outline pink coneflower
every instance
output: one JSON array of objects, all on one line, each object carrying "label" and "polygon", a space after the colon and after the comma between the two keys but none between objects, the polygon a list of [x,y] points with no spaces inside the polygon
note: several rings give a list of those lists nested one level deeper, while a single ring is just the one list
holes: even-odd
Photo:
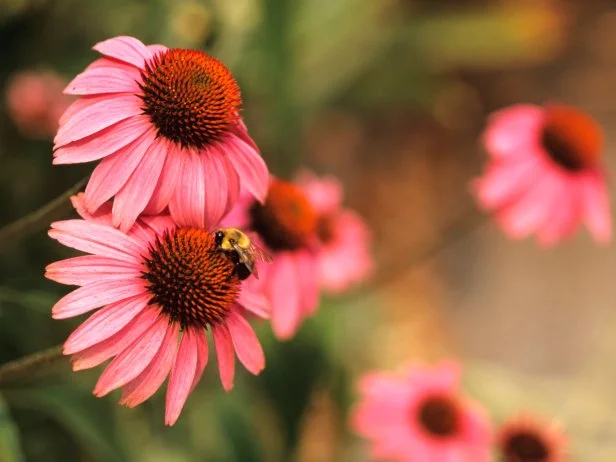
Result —
[{"label": "pink coneflower", "polygon": [[268,171],[239,114],[241,102],[240,90],[231,73],[221,62],[201,51],[182,49],[169,49],[160,45],[146,46],[133,37],[117,37],[97,44],[93,48],[105,56],[93,63],[67,86],[66,93],[82,96],[62,116],[55,142],[54,164],[64,164],[102,160],[94,170],[85,192],[85,206],[92,213],[114,195],[112,225],[127,231],[141,213],[158,214],[168,206],[171,215],[179,225],[203,228],[217,223],[236,201],[240,185],[258,200],[264,200],[268,183]]},{"label": "pink coneflower", "polygon": [[6,91],[6,102],[9,115],[19,130],[26,135],[34,138],[51,139],[57,130],[60,117],[73,100],[70,96],[64,95],[62,91],[66,84],[65,80],[53,71],[48,70],[44,71],[26,71],[18,73],[9,81]]},{"label": "pink coneflower", "polygon": [[272,178],[265,202],[262,204],[243,195],[241,199],[231,212],[223,221],[225,226],[234,224],[250,232],[256,242],[272,255],[274,262],[259,268],[259,278],[263,281],[265,293],[271,304],[271,317],[273,330],[278,339],[288,339],[293,336],[305,318],[313,314],[318,306],[319,297],[318,274],[318,240],[316,235],[317,215],[306,195],[298,186],[288,181]]},{"label": "pink coneflower", "polygon": [[258,374],[264,367],[264,355],[256,335],[244,317],[250,312],[263,317],[268,315],[266,299],[254,287],[254,277],[241,282],[238,278],[235,265],[228,255],[217,250],[213,233],[203,229],[178,226],[169,216],[141,217],[127,234],[111,226],[111,207],[105,204],[93,216],[87,215],[79,197],[73,202],[85,218],[52,223],[49,235],[63,244],[90,254],[53,263],[46,268],[46,277],[60,283],[81,286],[57,302],[51,312],[55,319],[69,318],[97,309],[95,313],[70,335],[64,345],[64,354],[71,356],[74,371],[95,367],[113,357],[96,384],[94,395],[101,397],[122,386],[121,404],[132,407],[148,400],[169,376],[166,399],[165,423],[171,426],[175,423],[190,393],[199,381],[208,360],[207,329],[211,332],[216,351],[221,382],[227,392],[233,387],[236,354],[243,365],[253,374]]},{"label": "pink coneflower", "polygon": [[359,382],[360,401],[352,413],[352,426],[357,433],[371,440],[373,456],[376,460],[438,462],[486,462],[490,460],[491,431],[488,419],[479,407],[460,396],[459,388],[460,374],[458,365],[448,362],[444,362],[432,368],[416,365],[408,367],[404,373],[399,375],[377,372],[365,375]]},{"label": "pink coneflower", "polygon": [[516,105],[497,112],[491,116],[483,138],[485,146],[491,158],[485,174],[475,182],[475,191],[480,207],[494,212],[496,221],[511,238],[523,238],[535,232],[541,245],[551,245],[572,234],[583,221],[597,242],[606,243],[611,239],[611,221],[605,174],[601,160],[603,141],[602,129],[594,119],[577,109],[562,105],[554,104],[543,107],[531,105]]},{"label": "pink coneflower", "polygon": [[317,235],[320,243],[318,252],[320,284],[323,289],[332,293],[341,293],[351,286],[364,280],[373,272],[374,262],[369,249],[371,238],[371,233],[363,219],[354,211],[342,207],[343,189],[339,181],[330,175],[319,178],[310,172],[304,171],[297,176],[296,182],[305,193],[317,214]]},{"label": "pink coneflower", "polygon": [[502,425],[498,433],[497,446],[503,462],[564,462],[567,458],[567,440],[560,425],[555,422],[550,423],[546,425],[539,422],[533,417],[529,415],[524,415],[509,421]]}]

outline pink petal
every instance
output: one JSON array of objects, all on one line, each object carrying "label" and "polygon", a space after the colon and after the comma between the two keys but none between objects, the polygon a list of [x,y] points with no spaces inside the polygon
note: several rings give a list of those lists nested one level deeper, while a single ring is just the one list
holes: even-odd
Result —
[{"label": "pink petal", "polygon": [[299,251],[296,256],[296,262],[298,274],[298,279],[300,283],[300,303],[305,314],[308,315],[314,313],[318,307],[319,303],[319,290],[318,267],[318,259],[308,251]]},{"label": "pink petal", "polygon": [[343,189],[341,183],[334,176],[326,176],[319,178],[313,173],[307,170],[302,170],[297,174],[294,182],[299,185],[306,195],[315,210],[320,215],[328,215],[335,214],[341,208],[343,197]]},{"label": "pink petal", "polygon": [[537,237],[540,245],[546,247],[553,245],[572,234],[577,228],[579,224],[580,210],[580,200],[578,188],[573,186],[570,182],[562,182],[557,190],[554,191],[554,203],[553,210],[549,218],[541,226],[537,231]]},{"label": "pink petal", "polygon": [[93,314],[72,333],[66,341],[62,352],[66,355],[75,353],[86,349],[106,340],[121,330],[131,322],[140,312],[144,310],[151,298],[150,294],[145,293],[110,304]]},{"label": "pink petal", "polygon": [[606,244],[610,242],[612,233],[610,205],[608,195],[606,188],[605,181],[599,173],[587,173],[581,180],[580,186],[581,188],[580,193],[582,197],[582,211],[585,223],[590,233],[596,241],[602,244]]},{"label": "pink petal", "polygon": [[109,280],[114,279],[137,278],[141,276],[141,267],[136,263],[130,263],[105,257],[87,255],[67,259],[53,263],[47,266],[45,272],[45,277],[58,283],[83,286],[104,279]]},{"label": "pink petal", "polygon": [[[99,95],[97,96],[86,96],[78,99],[69,105],[59,119],[58,123],[60,126],[65,124],[66,122],[74,117],[74,115],[86,109],[86,108],[100,103],[109,100],[109,95]],[[59,146],[55,146],[56,149]]]},{"label": "pink petal", "polygon": [[108,97],[93,104],[87,106],[75,113],[59,127],[58,132],[54,140],[55,147],[59,147],[97,133],[114,124],[130,117],[139,115],[143,112],[141,108],[142,104],[141,100],[137,96],[130,94],[117,94]]},{"label": "pink petal", "polygon": [[[167,146],[167,152],[164,166],[155,189],[149,202],[143,213],[153,215],[161,213],[169,204],[174,194],[178,180],[183,168],[184,157],[183,153],[169,143]],[[159,138],[160,142],[163,140]]]},{"label": "pink petal", "polygon": [[171,323],[168,327],[162,343],[156,355],[153,360],[140,375],[124,386],[123,389],[120,404],[132,408],[142,403],[148,399],[160,388],[170,371],[176,359],[178,337],[180,328],[178,323]]},{"label": "pink petal", "polygon": [[486,173],[474,182],[473,187],[480,207],[487,210],[497,209],[504,206],[510,202],[515,200],[522,195],[539,180],[542,171],[542,166],[538,159],[534,157],[528,157],[522,161],[508,162],[494,162],[490,164]]},{"label": "pink petal", "polygon": [[228,327],[236,353],[240,361],[248,371],[257,376],[265,367],[265,359],[264,354],[258,339],[254,331],[248,322],[244,318],[231,310],[226,320],[226,326]]},{"label": "pink petal", "polygon": [[505,232],[512,238],[522,238],[527,236],[538,229],[542,224],[550,220],[554,205],[559,201],[554,193],[558,191],[560,182],[567,181],[562,174],[555,172],[545,171],[540,180],[536,185],[514,203],[512,203],[497,213],[496,217]]},{"label": "pink petal", "polygon": [[145,283],[140,279],[117,280],[102,280],[79,288],[71,292],[59,300],[52,309],[52,317],[55,319],[63,319],[79,315],[105,305],[123,300],[146,292]]},{"label": "pink petal", "polygon": [[180,345],[176,361],[171,373],[167,390],[166,401],[165,424],[171,426],[176,422],[191,391],[198,364],[198,351],[197,336],[192,329],[187,329],[184,333]]},{"label": "pink petal", "polygon": [[130,93],[139,94],[141,91],[137,79],[141,79],[138,71],[130,72],[120,68],[114,67],[96,67],[98,68],[89,69],[78,75],[68,85],[64,91],[65,94],[80,95],[90,95],[116,93]]},{"label": "pink petal", "polygon": [[221,219],[229,210],[231,205],[236,202],[239,195],[239,180],[237,172],[231,167],[226,157],[216,152],[209,154],[202,154],[201,159],[205,182],[205,228],[212,228],[217,226]]},{"label": "pink petal", "polygon": [[180,226],[190,226],[200,228],[205,228],[205,206],[206,202],[205,191],[205,173],[201,163],[200,155],[192,151],[184,152],[184,158],[182,171],[180,175],[180,181],[177,182],[174,195],[169,204],[169,209],[172,216]]},{"label": "pink petal", "polygon": [[128,347],[117,355],[109,364],[102,373],[95,387],[94,392],[96,396],[101,397],[107,394],[113,390],[126,384],[134,379],[143,372],[152,361],[157,354],[168,329],[168,320],[165,316],[161,316],[139,338]]},{"label": "pink petal", "polygon": [[143,216],[140,218],[140,222],[144,223],[156,233],[156,234],[161,235],[167,231],[175,228],[176,224],[170,216],[166,215],[158,215],[156,216]]},{"label": "pink petal", "polygon": [[198,356],[197,365],[195,374],[191,388],[191,392],[195,388],[199,381],[203,373],[208,362],[208,349],[207,338],[203,329],[195,330]]},{"label": "pink petal", "polygon": [[133,65],[141,69],[144,67],[145,61],[152,58],[152,54],[144,44],[135,38],[127,36],[120,36],[97,43],[93,48],[95,50],[106,56],[108,56]]},{"label": "pink petal", "polygon": [[132,143],[121,149],[112,155],[104,158],[94,170],[86,187],[84,199],[88,211],[93,213],[103,204],[119,191],[126,183],[141,161],[156,137],[156,131],[152,126],[136,140]]},{"label": "pink petal", "polygon": [[131,263],[141,260],[141,247],[135,240],[123,233],[111,227],[97,223],[77,219],[51,223],[51,230],[48,232],[49,236],[57,240],[61,243],[65,245],[87,253],[113,258]]},{"label": "pink petal", "polygon": [[250,312],[262,318],[270,318],[271,308],[270,303],[260,287],[261,284],[255,278],[251,277],[243,281],[241,291],[238,298],[238,303],[244,308]]},{"label": "pink petal", "polygon": [[109,156],[130,144],[145,133],[146,129],[150,126],[146,116],[134,116],[119,122],[95,134],[88,137],[63,146],[57,149],[54,153],[53,165],[66,164],[87,162],[97,160]]},{"label": "pink petal", "polygon": [[150,200],[160,176],[164,164],[167,153],[163,143],[154,142],[143,157],[124,186],[119,190],[114,199],[112,225],[125,232],[129,230],[135,222],[137,218],[143,211]]},{"label": "pink petal", "polygon": [[72,363],[74,371],[87,369],[95,367],[121,352],[142,336],[144,332],[150,328],[156,321],[159,317],[160,310],[148,307],[144,310],[123,329],[109,338],[91,347],[77,353],[72,356]]},{"label": "pink petal", "polygon": [[220,377],[223,388],[228,392],[233,388],[235,369],[235,357],[231,335],[228,330],[223,324],[211,327],[217,356]]},{"label": "pink petal", "polygon": [[300,285],[294,259],[292,254],[286,252],[278,254],[272,268],[272,275],[270,281],[268,281],[270,298],[272,306],[272,327],[275,334],[278,339],[285,340],[290,338],[294,335],[298,328],[302,318],[300,303]]},{"label": "pink petal", "polygon": [[264,160],[257,150],[240,140],[236,139],[228,142],[232,150],[228,158],[233,165],[241,180],[242,188],[246,189],[249,193],[259,201],[264,203],[269,187],[269,172],[266,164]]},{"label": "pink petal", "polygon": [[160,44],[152,44],[147,46],[148,50],[152,53],[152,57],[165,52],[169,49],[165,46]]},{"label": "pink petal", "polygon": [[131,65],[117,60],[113,58],[101,57],[88,65],[84,71],[87,72],[93,70],[110,70],[114,71],[119,70],[125,73],[130,73],[134,75],[135,80],[140,80],[140,70]]},{"label": "pink petal", "polygon": [[500,110],[490,115],[486,130],[483,135],[483,142],[491,156],[498,159],[517,157],[524,155],[527,148],[536,149],[539,139],[540,128],[544,117],[544,109],[538,106],[526,104],[520,104]]}]

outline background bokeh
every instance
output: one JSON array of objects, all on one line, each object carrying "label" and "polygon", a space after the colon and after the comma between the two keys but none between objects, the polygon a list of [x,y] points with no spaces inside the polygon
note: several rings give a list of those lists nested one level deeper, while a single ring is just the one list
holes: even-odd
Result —
[{"label": "background bokeh", "polygon": [[[599,248],[583,233],[552,250],[541,250],[532,241],[511,242],[474,209],[467,185],[479,172],[485,156],[477,140],[488,112],[513,103],[559,100],[582,107],[605,124],[607,170],[614,172],[616,113],[616,0],[115,0],[0,0],[0,89],[8,88],[16,72],[53,70],[68,80],[95,58],[92,44],[115,35],[134,35],[144,42],[203,49],[225,62],[237,77],[243,92],[245,121],[275,174],[289,178],[300,165],[339,176],[346,186],[348,204],[360,211],[375,232],[374,253],[379,267],[373,280],[340,298],[325,298],[316,317],[306,323],[292,342],[277,343],[266,324],[257,327],[266,351],[267,368],[259,378],[240,372],[233,391],[225,395],[211,366],[174,428],[163,427],[163,393],[132,411],[116,405],[117,395],[98,400],[90,394],[99,371],[72,373],[63,362],[23,381],[2,386],[0,402],[0,462],[113,461],[288,461],[366,461],[364,444],[348,432],[347,417],[355,396],[353,381],[363,370],[395,367],[408,361],[458,357],[463,362],[465,390],[486,406],[496,422],[523,409],[559,419],[568,427],[574,460],[613,462],[616,449],[615,393],[616,261],[612,247]],[[50,306],[68,290],[41,277],[45,264],[71,255],[37,228],[0,243],[0,361],[6,361],[61,343],[77,322],[50,320]],[[49,202],[87,174],[91,165],[51,167],[51,138],[20,129],[9,116],[4,95],[0,100],[0,225],[7,224]],[[52,218],[71,216],[69,203]]]}]

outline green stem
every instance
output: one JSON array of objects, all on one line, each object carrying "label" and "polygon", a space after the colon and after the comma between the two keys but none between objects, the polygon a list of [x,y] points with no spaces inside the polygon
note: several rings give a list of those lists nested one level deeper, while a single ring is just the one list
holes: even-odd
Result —
[{"label": "green stem", "polygon": [[0,229],[0,249],[15,239],[24,237],[48,226],[52,218],[64,207],[67,200],[81,189],[85,183],[87,179],[82,179],[69,189],[37,210],[1,228]]},{"label": "green stem", "polygon": [[58,345],[23,357],[0,365],[0,384],[22,379],[37,373],[40,369],[53,364],[63,358],[62,345]]}]

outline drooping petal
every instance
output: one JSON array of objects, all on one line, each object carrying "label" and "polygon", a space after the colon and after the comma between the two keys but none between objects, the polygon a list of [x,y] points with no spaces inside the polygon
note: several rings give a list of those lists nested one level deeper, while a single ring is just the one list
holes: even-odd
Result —
[{"label": "drooping petal", "polygon": [[539,244],[546,247],[553,245],[572,234],[578,227],[579,223],[581,200],[579,196],[579,188],[573,187],[569,182],[563,182],[560,187],[560,191],[555,191],[554,195],[558,202],[558,206],[554,208],[551,217],[538,230],[537,235]]},{"label": "drooping petal", "polygon": [[136,263],[131,263],[106,257],[91,255],[70,258],[52,263],[45,268],[45,277],[56,282],[69,285],[76,285],[83,286],[101,280],[101,278],[112,279],[116,279],[135,278],[140,276],[141,270],[140,266]]},{"label": "drooping petal", "polygon": [[269,184],[269,172],[266,164],[259,152],[249,145],[238,139],[228,142],[232,149],[231,153],[228,157],[241,179],[242,187],[247,190],[250,194],[260,202],[264,202],[267,195]]},{"label": "drooping petal", "polygon": [[72,355],[71,360],[74,372],[95,367],[123,351],[143,335],[158,319],[160,310],[148,307],[140,313],[126,326],[122,330],[105,340],[93,346]]},{"label": "drooping petal", "polygon": [[503,162],[493,163],[482,177],[474,181],[473,186],[480,207],[488,210],[497,209],[504,206],[510,202],[515,201],[539,180],[543,171],[540,163],[535,157],[529,157],[521,161],[509,162]]},{"label": "drooping petal", "polygon": [[89,69],[78,75],[69,83],[64,91],[65,94],[80,95],[91,95],[117,93],[132,93],[136,94],[140,92],[140,88],[137,80],[139,77],[139,72],[130,72],[118,67],[98,67],[93,69]]},{"label": "drooping petal", "polygon": [[85,138],[63,146],[55,150],[53,164],[67,164],[88,162],[101,159],[113,154],[131,143],[144,134],[149,126],[146,116],[134,116],[121,121],[95,134]]},{"label": "drooping petal", "polygon": [[97,133],[114,124],[130,117],[142,114],[141,101],[137,96],[130,94],[117,94],[98,101],[83,108],[79,111],[73,114],[71,118],[60,124],[57,135],[54,139],[55,146],[59,147]]},{"label": "drooping petal", "polygon": [[102,373],[95,387],[94,392],[96,396],[101,397],[107,394],[113,390],[126,384],[140,375],[151,362],[159,350],[168,328],[169,321],[165,316],[161,316],[139,338],[128,347],[117,355],[109,364]]},{"label": "drooping petal", "polygon": [[146,287],[142,280],[138,279],[118,280],[109,280],[104,279],[76,289],[60,299],[52,308],[52,317],[55,319],[63,319],[76,316],[87,312],[108,304],[115,303],[146,292]]},{"label": "drooping petal", "polygon": [[306,315],[311,314],[318,308],[319,298],[318,259],[309,251],[305,250],[297,253],[295,257],[296,261],[296,268],[297,268],[300,293],[300,303],[303,310]]},{"label": "drooping petal", "polygon": [[55,222],[51,224],[51,228],[48,233],[50,237],[69,247],[88,253],[116,259],[133,263],[139,259],[141,250],[140,245],[130,237],[119,231],[111,227],[96,223],[82,220],[64,220],[66,221]]},{"label": "drooping petal", "polygon": [[191,226],[201,228],[205,228],[205,207],[206,201],[205,180],[205,173],[201,163],[200,154],[190,151],[184,153],[185,157],[182,170],[179,181],[177,182],[174,195],[169,204],[169,209],[171,214],[177,223],[182,226]]},{"label": "drooping petal", "polygon": [[549,219],[554,206],[557,202],[557,198],[554,197],[554,192],[558,190],[560,182],[564,181],[561,175],[556,172],[545,171],[540,181],[515,202],[510,204],[497,213],[496,218],[508,235],[514,238],[523,238],[534,232],[545,222]]},{"label": "drooping petal", "polygon": [[334,214],[341,208],[343,197],[343,190],[342,185],[339,180],[332,176],[317,177],[315,174],[307,170],[301,170],[296,176],[294,182],[300,186],[308,199],[317,213],[324,216]]},{"label": "drooping petal", "polygon": [[113,213],[112,222],[113,226],[118,227],[124,232],[128,232],[135,222],[137,218],[143,211],[151,198],[162,171],[167,153],[163,143],[154,142],[149,148],[125,185],[119,190],[114,199],[112,213]]},{"label": "drooping petal", "polygon": [[[180,174],[183,168],[184,156],[172,143],[166,143],[167,152],[164,166],[160,175],[158,182],[149,202],[144,210],[144,213],[153,215],[161,213],[169,204],[175,192],[177,182],[181,179]],[[156,142],[165,143],[162,139],[158,138]]]},{"label": "drooping petal", "polygon": [[234,348],[238,358],[245,368],[253,374],[257,375],[265,368],[265,357],[259,341],[254,331],[248,322],[234,311],[231,311],[227,317],[226,324],[230,333]]},{"label": "drooping petal", "polygon": [[141,374],[123,387],[120,404],[132,408],[142,403],[148,399],[160,388],[170,371],[176,359],[177,347],[179,331],[180,327],[178,323],[171,323],[168,327],[165,336],[157,353],[152,361]]},{"label": "drooping petal", "polygon": [[229,168],[228,162],[225,157],[216,153],[211,154],[203,154],[199,157],[202,163],[205,193],[205,210],[204,214],[205,224],[207,228],[215,226],[228,211],[233,200],[237,200],[239,193],[239,181],[237,173],[234,169]]},{"label": "drooping petal", "polygon": [[155,56],[161,53],[163,53],[167,51],[169,49],[165,46],[160,44],[152,44],[147,46],[148,50],[151,52],[152,56]]},{"label": "drooping petal", "polygon": [[220,377],[223,388],[228,392],[233,388],[235,369],[235,356],[231,336],[228,330],[223,324],[220,324],[212,327],[212,331],[218,363]]},{"label": "drooping petal", "polygon": [[196,372],[193,381],[191,388],[191,392],[196,387],[207,365],[208,361],[208,354],[209,356],[207,338],[203,329],[195,329],[196,340],[198,356]]},{"label": "drooping petal", "polygon": [[187,399],[191,391],[198,364],[198,353],[197,336],[192,329],[187,329],[184,333],[179,348],[176,360],[170,375],[166,398],[165,425],[172,425],[176,422]]},{"label": "drooping petal", "polygon": [[111,57],[132,65],[141,69],[144,67],[145,61],[152,58],[151,52],[142,42],[135,38],[128,36],[120,36],[97,43],[92,48],[106,56]]},{"label": "drooping petal", "polygon": [[483,142],[489,154],[496,159],[503,159],[522,156],[526,156],[526,148],[533,147],[537,142],[544,117],[544,110],[538,106],[527,104],[519,104],[498,111],[490,115],[487,128],[483,135]]},{"label": "drooping petal", "polygon": [[300,295],[300,283],[296,269],[294,260],[292,255],[288,253],[281,253],[276,256],[276,260],[273,264],[272,271],[272,275],[269,281],[269,291],[272,308],[272,327],[275,334],[279,339],[288,339],[292,337],[299,326],[302,317]]},{"label": "drooping petal", "polygon": [[63,353],[68,355],[84,350],[97,344],[111,337],[130,323],[147,305],[151,297],[149,294],[145,293],[110,304],[95,313],[77,328],[69,337],[64,344]]},{"label": "drooping petal", "polygon": [[94,213],[98,208],[112,197],[124,186],[143,158],[156,136],[155,128],[151,127],[132,143],[119,150],[113,154],[104,158],[94,170],[86,187],[84,201],[87,209],[90,213]]},{"label": "drooping petal", "polygon": [[611,239],[612,232],[610,207],[608,195],[604,180],[601,174],[591,172],[582,177],[580,184],[582,200],[581,201],[581,208],[584,220],[589,231],[596,241],[603,244],[607,244]]},{"label": "drooping petal", "polygon": [[238,298],[238,302],[243,308],[256,315],[262,318],[269,318],[271,313],[271,307],[269,301],[263,292],[262,283],[255,278],[251,277],[243,281],[241,291]]}]

